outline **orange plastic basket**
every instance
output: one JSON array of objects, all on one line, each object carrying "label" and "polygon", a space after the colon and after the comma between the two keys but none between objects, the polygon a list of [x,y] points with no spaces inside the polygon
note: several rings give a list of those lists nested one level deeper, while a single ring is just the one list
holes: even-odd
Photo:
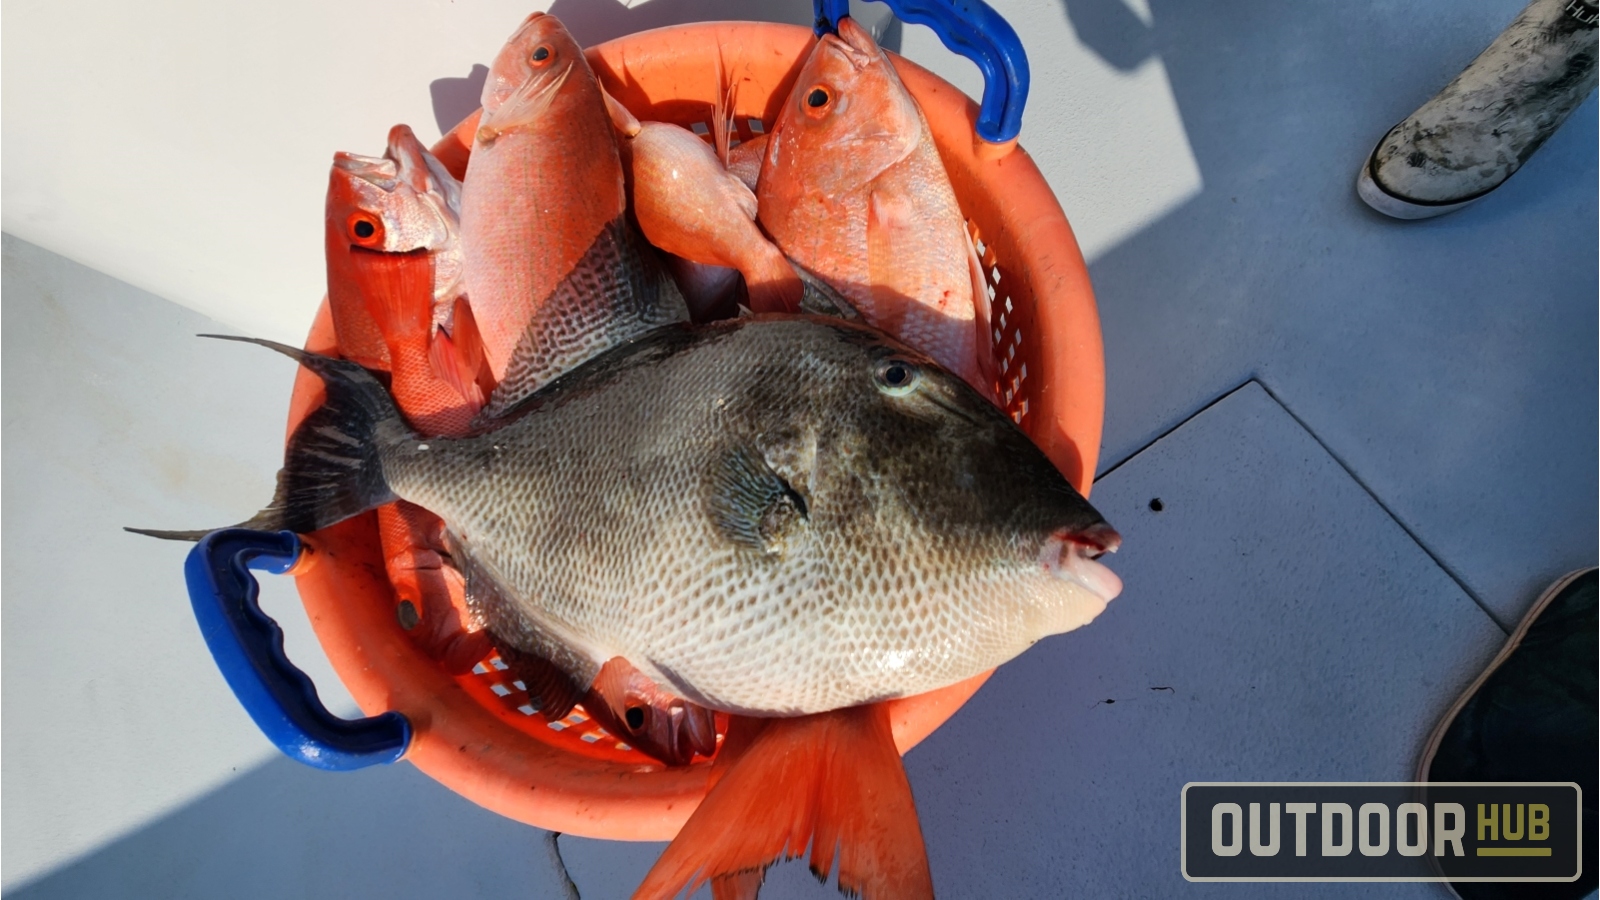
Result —
[{"label": "orange plastic basket", "polygon": [[[493,656],[467,675],[450,675],[414,643],[397,619],[397,598],[385,575],[374,516],[370,513],[312,535],[308,557],[294,572],[313,627],[339,676],[367,715],[396,710],[409,718],[415,734],[404,758],[452,790],[497,813],[541,828],[592,837],[627,840],[665,840],[673,837],[706,793],[707,763],[669,769],[622,744],[577,711],[561,722],[546,723]],[[1066,217],[1031,158],[1017,145],[987,145],[974,137],[977,107],[957,89],[913,63],[893,58],[903,81],[922,106],[983,261],[991,305],[998,394],[1005,408],[1081,492],[1088,493],[1100,440],[1104,379],[1099,319],[1084,263]],[[794,26],[737,22],[697,24],[646,31],[588,50],[589,61],[608,91],[643,119],[708,125],[719,89],[718,68],[737,85],[736,129],[742,139],[771,126],[814,39],[810,30]],[[893,734],[902,753],[926,737],[968,700],[989,675],[984,674],[937,691],[892,702]],[[476,113],[438,143],[433,152],[459,177],[463,174],[477,120]],[[290,429],[323,401],[320,381],[302,370],[291,403]],[[332,353],[337,345],[325,303],[308,337],[307,349]]]}]

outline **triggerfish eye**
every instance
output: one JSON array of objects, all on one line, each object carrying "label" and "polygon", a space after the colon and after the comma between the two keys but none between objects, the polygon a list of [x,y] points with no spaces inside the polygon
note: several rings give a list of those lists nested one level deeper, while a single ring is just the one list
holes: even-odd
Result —
[{"label": "triggerfish eye", "polygon": [[920,380],[921,374],[919,368],[908,361],[897,359],[889,359],[879,364],[875,374],[876,380],[880,390],[884,393],[893,396],[902,396],[912,391]]}]

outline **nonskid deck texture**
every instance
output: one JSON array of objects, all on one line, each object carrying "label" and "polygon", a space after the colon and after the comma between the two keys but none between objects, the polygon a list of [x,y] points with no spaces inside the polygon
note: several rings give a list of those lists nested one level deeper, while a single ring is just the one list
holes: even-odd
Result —
[{"label": "nonskid deck texture", "polygon": [[[1187,780],[1407,779],[1433,720],[1497,648],[1502,631],[1555,575],[1595,560],[1596,103],[1592,98],[1505,187],[1471,208],[1428,223],[1396,224],[1363,208],[1349,184],[1374,140],[1450,78],[1517,12],[1502,1],[1400,8],[1378,3],[1266,9],[1224,3],[996,2],[1033,51],[1034,93],[1023,137],[1089,248],[1107,349],[1107,425],[1094,501],[1127,538],[1113,564],[1128,588],[1089,629],[1046,641],[1000,671],[972,705],[906,758],[941,897],[1232,895],[1224,887],[1179,883],[1178,792]],[[188,336],[221,325],[6,235],[4,269],[7,532],[5,663],[7,714],[5,897],[560,897],[536,832],[470,805],[405,765],[347,775],[324,775],[275,757],[221,680],[195,629],[180,585],[182,546],[142,542],[119,526],[220,521],[260,503],[275,471],[290,364]],[[562,838],[568,865],[585,898],[620,897],[637,884],[661,847]],[[1152,141],[1192,157],[1193,179],[1164,208],[1127,179]],[[1429,885],[1257,885],[1262,896],[1443,896]],[[269,598],[326,695],[340,693],[283,590]],[[774,870],[763,898],[835,897],[793,864]],[[975,84],[961,61],[942,62],[908,26],[904,49],[966,89]],[[1145,221],[1117,224],[1101,216],[1121,204],[1156,210]],[[1170,103],[1121,102],[1163,78]]]}]

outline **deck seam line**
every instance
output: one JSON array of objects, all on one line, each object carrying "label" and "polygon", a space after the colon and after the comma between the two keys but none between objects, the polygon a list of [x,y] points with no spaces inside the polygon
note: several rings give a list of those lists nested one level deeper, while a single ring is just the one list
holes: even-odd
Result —
[{"label": "deck seam line", "polygon": [[1198,410],[1140,447],[1095,477],[1096,482],[1110,475],[1131,460],[1228,397],[1253,383],[1257,385],[1334,461],[1434,563],[1443,572],[1479,607],[1496,627],[1507,634],[1511,631],[1454,569],[1450,566],[1399,517],[1329,444],[1325,441],[1258,375],[1252,375],[1241,383],[1215,397]]}]

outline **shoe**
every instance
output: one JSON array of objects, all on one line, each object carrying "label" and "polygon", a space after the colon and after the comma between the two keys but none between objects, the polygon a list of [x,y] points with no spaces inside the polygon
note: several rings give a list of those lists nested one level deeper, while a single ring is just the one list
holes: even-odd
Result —
[{"label": "shoe", "polygon": [[1428,782],[1577,782],[1582,789],[1584,854],[1581,878],[1571,883],[1451,883],[1451,887],[1462,900],[1497,900],[1515,898],[1575,900],[1595,890],[1597,882],[1596,799],[1597,761],[1600,757],[1597,651],[1597,571],[1591,568],[1563,576],[1541,595],[1491,663],[1447,712],[1424,748],[1418,780]]},{"label": "shoe", "polygon": [[1380,213],[1400,219],[1427,218],[1451,212],[1480,198],[1504,183],[1596,88],[1597,7],[1594,0],[1535,0],[1450,84],[1384,136],[1360,171],[1356,188],[1361,199]]}]

